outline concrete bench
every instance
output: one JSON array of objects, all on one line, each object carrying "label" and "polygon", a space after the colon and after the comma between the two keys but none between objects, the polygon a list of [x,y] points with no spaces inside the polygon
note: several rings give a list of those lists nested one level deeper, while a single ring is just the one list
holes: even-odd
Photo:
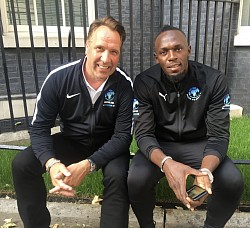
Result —
[{"label": "concrete bench", "polygon": [[0,149],[11,150],[16,150],[21,151],[27,148],[26,146],[22,146],[8,145],[0,145]]}]

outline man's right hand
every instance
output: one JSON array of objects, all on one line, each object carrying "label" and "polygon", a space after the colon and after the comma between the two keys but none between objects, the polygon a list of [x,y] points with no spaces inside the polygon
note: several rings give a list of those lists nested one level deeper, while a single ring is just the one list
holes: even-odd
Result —
[{"label": "man's right hand", "polygon": [[169,158],[163,168],[163,170],[170,186],[174,192],[176,196],[185,206],[191,210],[194,210],[190,203],[187,199],[186,186],[186,180],[189,175],[201,176],[205,175],[203,173],[198,170],[191,168],[191,167],[181,163],[175,161]]},{"label": "man's right hand", "polygon": [[[70,186],[64,183],[64,178],[70,176],[71,174],[68,170],[64,164],[60,163],[55,163],[50,169],[50,175],[53,186],[56,186],[50,190],[49,193],[54,193],[69,197],[71,197],[75,195],[75,190]],[[58,174],[60,174],[60,178],[58,178]]]}]

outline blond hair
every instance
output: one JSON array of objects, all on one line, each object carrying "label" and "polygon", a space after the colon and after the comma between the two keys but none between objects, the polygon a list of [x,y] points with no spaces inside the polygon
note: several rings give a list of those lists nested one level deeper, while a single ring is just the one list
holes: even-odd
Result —
[{"label": "blond hair", "polygon": [[108,16],[100,19],[96,19],[90,26],[89,31],[87,36],[87,40],[88,42],[91,38],[91,37],[95,31],[95,30],[101,26],[105,26],[112,30],[113,31],[117,31],[119,33],[122,43],[124,42],[126,38],[126,34],[125,30],[123,26],[120,22],[116,20],[112,17],[110,16]]}]

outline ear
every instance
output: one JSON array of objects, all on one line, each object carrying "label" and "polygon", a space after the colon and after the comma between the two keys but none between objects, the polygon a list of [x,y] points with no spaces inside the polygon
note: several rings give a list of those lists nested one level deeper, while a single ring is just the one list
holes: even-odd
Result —
[{"label": "ear", "polygon": [[86,41],[85,46],[85,54],[86,56],[89,46],[89,41]]},{"label": "ear", "polygon": [[189,55],[188,56],[192,55],[191,54],[191,45],[189,45],[188,50]]},{"label": "ear", "polygon": [[158,61],[159,63],[158,58],[155,52],[154,53],[155,62],[158,63]]}]

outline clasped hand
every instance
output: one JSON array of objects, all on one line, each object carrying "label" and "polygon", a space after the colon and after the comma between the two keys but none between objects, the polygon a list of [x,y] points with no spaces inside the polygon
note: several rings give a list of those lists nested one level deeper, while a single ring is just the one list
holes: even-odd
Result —
[{"label": "clasped hand", "polygon": [[55,187],[50,190],[49,193],[54,193],[69,197],[70,197],[74,196],[76,192],[74,188],[80,185],[84,178],[89,172],[89,163],[87,160],[83,160],[83,161],[69,165],[68,167],[61,163],[57,163],[52,166],[50,170],[50,175],[52,183]]}]

